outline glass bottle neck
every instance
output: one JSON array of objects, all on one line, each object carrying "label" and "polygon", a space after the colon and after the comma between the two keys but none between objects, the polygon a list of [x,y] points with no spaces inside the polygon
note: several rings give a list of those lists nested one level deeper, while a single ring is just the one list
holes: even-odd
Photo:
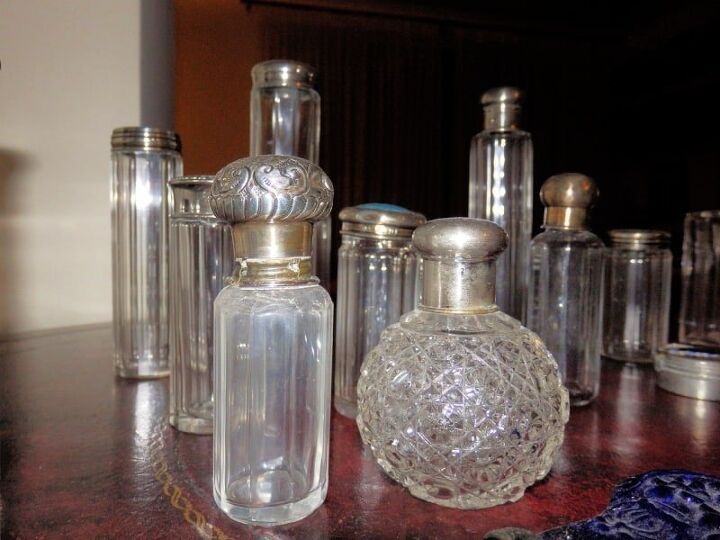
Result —
[{"label": "glass bottle neck", "polygon": [[423,295],[421,307],[428,310],[446,313],[489,313],[497,310],[495,303],[495,261],[470,262],[423,259]]}]

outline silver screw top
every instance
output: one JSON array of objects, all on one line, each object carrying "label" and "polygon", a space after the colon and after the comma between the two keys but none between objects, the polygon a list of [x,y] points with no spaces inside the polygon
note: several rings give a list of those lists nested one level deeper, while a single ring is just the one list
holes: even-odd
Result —
[{"label": "silver screw top", "polygon": [[524,97],[522,91],[514,87],[499,87],[490,89],[483,94],[480,100],[484,110],[484,126],[486,130],[507,131],[518,129],[519,125],[520,107]]},{"label": "silver screw top", "polygon": [[567,229],[585,229],[587,225],[588,210],[594,205],[599,196],[599,190],[594,180],[588,176],[578,173],[565,173],[552,176],[545,181],[540,190],[540,199],[546,208],[545,212],[544,227],[551,227]]},{"label": "silver screw top", "polygon": [[142,127],[121,127],[113,130],[111,140],[111,148],[114,150],[164,150],[181,151],[181,143],[180,136],[173,131],[156,128]]},{"label": "silver screw top", "polygon": [[656,230],[618,229],[610,230],[608,234],[613,245],[641,249],[647,247],[668,246],[672,235],[666,231]]},{"label": "silver screw top", "polygon": [[251,75],[254,88],[275,87],[286,87],[311,88],[314,86],[317,73],[315,68],[302,62],[291,60],[276,59],[261,62],[252,67]]},{"label": "silver screw top", "polygon": [[342,223],[341,234],[352,234],[377,238],[391,238],[395,237],[410,238],[414,229],[427,222],[425,216],[421,214],[396,205],[381,203],[367,203],[342,209],[338,216]]}]

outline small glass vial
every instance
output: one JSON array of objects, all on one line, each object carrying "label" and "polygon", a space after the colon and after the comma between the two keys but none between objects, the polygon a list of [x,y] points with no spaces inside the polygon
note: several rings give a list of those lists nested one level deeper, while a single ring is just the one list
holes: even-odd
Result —
[{"label": "small glass vial", "polygon": [[111,173],[112,268],[113,276],[113,322],[115,347],[114,360],[116,375],[129,378],[146,378],[163,377],[169,374],[168,351],[168,181],[182,174],[182,162],[179,136],[173,132],[149,127],[128,127],[115,129],[112,134]]},{"label": "small glass vial", "polygon": [[[308,64],[292,60],[269,60],[255,65],[251,72],[253,83],[250,112],[251,117],[250,156],[274,154],[300,157],[319,164],[321,99],[314,87],[318,71]],[[326,288],[330,286],[331,230],[331,217],[328,217],[313,224],[313,247],[312,262],[314,275],[318,276],[322,285]]]},{"label": "small glass vial", "polygon": [[470,153],[469,216],[491,220],[505,229],[509,237],[509,249],[497,260],[497,279],[496,290],[497,304],[501,310],[520,320],[525,316],[525,306],[529,273],[529,245],[532,232],[533,210],[533,148],[531,135],[519,128],[520,107],[522,92],[514,87],[499,87],[488,91],[480,98],[484,111],[484,130],[472,139]]},{"label": "small glass vial", "polygon": [[612,246],[605,252],[605,265],[603,355],[615,360],[640,363],[653,363],[656,352],[668,343],[668,334],[672,269],[672,254],[669,248],[670,234],[663,231],[645,230],[611,230],[609,234]]},{"label": "small glass vial", "polygon": [[233,519],[247,524],[274,525],[301,520],[324,502],[328,485],[328,459],[330,427],[333,305],[330,296],[311,273],[312,222],[326,218],[332,207],[333,186],[319,166],[300,158],[281,156],[260,156],[237,160],[223,168],[216,176],[211,190],[211,205],[216,217],[232,224],[237,270],[233,283],[221,291],[215,302],[215,407],[213,469],[214,498],[219,507]]},{"label": "small glass vial", "polygon": [[495,281],[495,260],[507,246],[507,234],[492,222],[468,218],[435,219],[416,229],[412,241],[423,262],[423,292],[421,305],[385,330],[378,345],[365,357],[358,385],[358,426],[362,437],[385,472],[419,498],[445,506],[457,508],[484,508],[520,499],[526,488],[547,475],[564,436],[564,427],[568,419],[568,393],[561,384],[556,363],[538,336],[498,309],[494,303]]},{"label": "small glass vial", "polygon": [[231,228],[216,218],[211,211],[209,197],[213,176],[185,176],[170,180],[171,195],[169,268],[170,272],[170,406],[169,423],[180,431],[199,434],[212,434],[213,418],[213,301],[224,285],[225,278],[231,275],[234,261]]},{"label": "small glass vial", "polygon": [[528,302],[527,325],[543,340],[558,363],[563,382],[570,392],[571,405],[586,405],[598,395],[600,381],[603,265],[604,243],[587,229],[588,210],[600,194],[592,178],[577,173],[567,173],[550,177],[541,188],[540,197],[545,207],[544,231],[531,241],[531,275]]},{"label": "small glass vial", "polygon": [[365,356],[378,342],[382,331],[390,324],[396,322],[400,316],[416,307],[417,259],[410,243],[413,230],[427,221],[423,215],[395,205],[371,203],[345,208],[340,212],[342,243],[338,255],[338,275],[334,401],[336,411],[353,419],[357,413],[356,388],[362,362]]},{"label": "small glass vial", "polygon": [[682,267],[682,296],[679,320],[679,339],[681,343],[720,349],[720,210],[708,210],[686,214],[685,218],[683,244]]}]

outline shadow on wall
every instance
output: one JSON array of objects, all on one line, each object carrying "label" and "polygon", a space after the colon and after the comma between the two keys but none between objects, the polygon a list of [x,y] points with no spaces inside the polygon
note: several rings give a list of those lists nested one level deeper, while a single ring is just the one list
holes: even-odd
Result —
[{"label": "shadow on wall", "polygon": [[17,292],[17,275],[20,270],[17,264],[18,233],[21,223],[17,210],[15,196],[19,191],[18,184],[22,173],[29,168],[31,161],[30,155],[7,148],[0,148],[0,340],[14,331],[13,316],[20,308]]}]

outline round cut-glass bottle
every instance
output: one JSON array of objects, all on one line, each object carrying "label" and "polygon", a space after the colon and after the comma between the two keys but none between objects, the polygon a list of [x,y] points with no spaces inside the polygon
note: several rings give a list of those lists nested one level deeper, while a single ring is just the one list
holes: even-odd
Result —
[{"label": "round cut-glass bottle", "polygon": [[484,508],[520,499],[526,488],[547,475],[562,441],[569,412],[567,391],[561,384],[556,364],[539,337],[494,305],[495,281],[495,259],[507,245],[507,235],[493,222],[468,218],[454,218],[431,221],[415,230],[413,243],[423,261],[423,289],[421,305],[385,330],[378,345],[365,357],[358,386],[358,425],[363,441],[369,445],[379,465],[389,476],[403,485],[416,497],[445,506],[459,508]]}]

